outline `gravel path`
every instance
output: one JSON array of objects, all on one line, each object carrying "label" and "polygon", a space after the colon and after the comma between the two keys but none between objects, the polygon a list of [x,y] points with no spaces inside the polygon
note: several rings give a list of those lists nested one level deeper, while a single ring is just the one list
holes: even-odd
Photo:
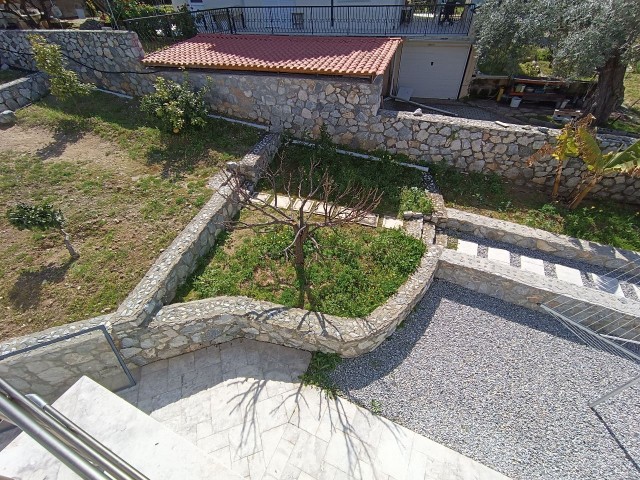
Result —
[{"label": "gravel path", "polygon": [[630,389],[597,409],[602,421],[588,406],[588,402],[607,392],[610,387],[640,373],[640,367],[629,362],[578,343],[551,317],[484,296],[446,282],[436,281],[404,326],[371,354],[343,361],[332,376],[346,396],[365,406],[379,401],[383,415],[421,434],[425,435],[516,479],[628,480],[640,478],[640,388]]}]

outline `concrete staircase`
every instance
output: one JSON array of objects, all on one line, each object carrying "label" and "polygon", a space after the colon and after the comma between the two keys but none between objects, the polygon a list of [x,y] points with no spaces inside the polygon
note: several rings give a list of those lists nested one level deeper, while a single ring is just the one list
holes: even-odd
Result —
[{"label": "concrete staircase", "polygon": [[[152,480],[173,480],[177,479],[208,480],[214,478],[224,480],[238,480],[243,478],[219,463],[212,457],[159,422],[87,377],[82,377],[52,405],[103,444]],[[80,478],[23,432],[0,453],[0,474],[20,480],[67,480]]]}]

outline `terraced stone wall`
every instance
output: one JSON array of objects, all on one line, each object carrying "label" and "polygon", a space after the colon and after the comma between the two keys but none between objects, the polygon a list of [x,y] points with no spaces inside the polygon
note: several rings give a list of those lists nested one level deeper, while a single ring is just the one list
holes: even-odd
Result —
[{"label": "terraced stone wall", "polygon": [[[528,158],[547,142],[553,142],[559,130],[540,127],[524,126],[435,115],[415,115],[411,113],[381,110],[377,115],[369,118],[367,123],[360,124],[356,133],[339,126],[328,125],[328,130],[336,142],[367,150],[384,149],[393,153],[403,153],[417,161],[444,162],[462,171],[493,172],[518,185],[532,185],[550,191],[554,183],[555,161],[544,159],[530,166]],[[592,191],[591,196],[610,199],[621,202],[640,204],[640,179],[625,175],[609,174]],[[577,185],[586,166],[576,159],[569,162],[563,173],[563,180],[560,194],[566,194]],[[607,151],[615,150],[632,144],[636,139],[629,137],[609,135],[599,135],[600,146]]]},{"label": "terraced stone wall", "polygon": [[0,85],[0,112],[7,110],[14,111],[31,103],[39,99],[47,93],[48,89],[48,83],[45,74],[41,73],[35,73],[25,77]]}]

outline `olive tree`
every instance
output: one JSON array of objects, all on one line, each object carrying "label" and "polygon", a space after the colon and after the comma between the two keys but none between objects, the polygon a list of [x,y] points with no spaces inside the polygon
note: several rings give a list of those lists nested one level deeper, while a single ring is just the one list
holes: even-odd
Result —
[{"label": "olive tree", "polygon": [[636,0],[487,0],[479,10],[476,21],[478,41],[477,45],[479,57],[486,59],[499,52],[514,63],[519,60],[524,49],[533,45],[548,46],[553,54],[552,68],[556,74],[566,77],[590,76],[597,72],[599,81],[586,100],[585,113],[594,115],[597,125],[607,121],[611,113],[621,105],[624,97],[624,77],[627,67],[640,59],[640,2]]}]

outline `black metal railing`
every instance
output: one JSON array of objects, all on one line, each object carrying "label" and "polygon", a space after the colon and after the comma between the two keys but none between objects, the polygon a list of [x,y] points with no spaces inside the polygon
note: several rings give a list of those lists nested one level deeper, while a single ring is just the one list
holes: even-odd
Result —
[{"label": "black metal railing", "polygon": [[178,13],[136,18],[126,20],[123,22],[126,29],[137,33],[145,51],[148,53],[158,49],[185,39],[191,38],[199,33],[196,23],[196,15],[192,12],[180,12]]},{"label": "black metal railing", "polygon": [[230,7],[125,20],[126,28],[137,32],[142,41],[152,47],[161,46],[202,33],[349,36],[411,36],[452,35],[463,36],[469,34],[476,4],[465,4],[449,1],[445,4],[419,3],[408,5],[342,6]]}]

